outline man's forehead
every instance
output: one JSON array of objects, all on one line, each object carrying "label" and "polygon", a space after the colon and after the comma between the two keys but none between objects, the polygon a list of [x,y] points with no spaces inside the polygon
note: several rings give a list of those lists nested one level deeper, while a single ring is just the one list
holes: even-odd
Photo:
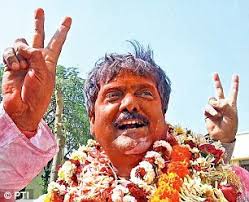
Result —
[{"label": "man's forehead", "polygon": [[105,85],[109,83],[116,82],[117,80],[126,79],[131,81],[136,81],[137,77],[138,78],[141,80],[147,80],[154,83],[156,85],[157,82],[155,80],[153,76],[146,72],[140,73],[142,72],[135,72],[134,69],[126,69],[122,70],[115,75],[112,75],[112,77],[107,75],[100,80],[100,86],[101,86]]},{"label": "man's forehead", "polygon": [[156,90],[157,90],[157,86],[156,83],[153,78],[146,75],[139,75],[131,72],[125,73],[123,73],[119,74],[107,82],[102,82],[100,86],[100,89],[101,91],[112,88],[123,88],[127,87],[132,88],[152,88]]}]

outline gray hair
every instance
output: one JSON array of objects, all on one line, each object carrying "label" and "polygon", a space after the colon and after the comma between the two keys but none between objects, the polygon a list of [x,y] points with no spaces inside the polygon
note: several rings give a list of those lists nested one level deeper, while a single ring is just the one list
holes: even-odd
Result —
[{"label": "gray hair", "polygon": [[85,82],[84,93],[85,93],[86,107],[89,116],[94,116],[94,107],[100,88],[100,83],[108,83],[118,75],[122,71],[126,70],[140,76],[144,76],[151,77],[156,83],[157,87],[161,100],[163,113],[165,114],[167,110],[171,89],[171,84],[170,80],[166,75],[164,71],[156,64],[153,58],[153,52],[149,46],[146,49],[140,44],[136,41],[129,41],[134,49],[134,54],[129,53],[125,54],[118,54],[114,53],[110,54],[106,54],[105,57],[99,59],[95,64],[95,66],[89,74]]}]

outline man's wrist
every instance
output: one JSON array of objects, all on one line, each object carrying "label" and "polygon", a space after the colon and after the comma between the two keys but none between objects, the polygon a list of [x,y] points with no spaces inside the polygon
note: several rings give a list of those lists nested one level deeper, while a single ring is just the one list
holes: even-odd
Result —
[{"label": "man's wrist", "polygon": [[228,144],[234,143],[236,140],[235,136],[232,140],[226,140],[224,141],[220,140],[221,143]]},{"label": "man's wrist", "polygon": [[34,137],[37,132],[37,130],[33,131],[29,131],[21,130],[22,133],[29,139],[33,137],[33,135]]},{"label": "man's wrist", "polygon": [[15,120],[11,117],[13,121],[16,125],[19,130],[28,138],[30,138],[34,136],[37,132],[37,130],[39,123],[31,122],[28,123],[28,121],[24,121],[24,120],[28,120],[21,117],[16,119]]},{"label": "man's wrist", "polygon": [[235,144],[236,139],[233,140],[235,141],[228,143],[221,143],[224,148],[225,148],[226,154],[224,158],[225,163],[228,163],[230,161],[234,150]]}]

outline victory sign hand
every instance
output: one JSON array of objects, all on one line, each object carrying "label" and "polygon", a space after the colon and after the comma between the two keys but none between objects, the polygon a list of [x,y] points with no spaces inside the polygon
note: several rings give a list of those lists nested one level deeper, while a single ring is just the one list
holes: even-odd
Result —
[{"label": "victory sign hand", "polygon": [[238,126],[237,100],[239,85],[239,79],[238,75],[234,75],[232,79],[230,94],[228,97],[225,97],[219,76],[216,72],[213,77],[215,88],[216,94],[216,98],[210,98],[208,104],[205,109],[205,113],[206,127],[210,136],[215,140],[219,140],[224,143],[229,143],[234,141]]},{"label": "victory sign hand", "polygon": [[66,17],[46,47],[44,47],[44,41],[45,37],[44,28],[44,11],[38,8],[35,12],[35,32],[33,38],[32,46],[28,45],[25,39],[17,39],[12,48],[8,48],[4,51],[3,58],[5,66],[2,85],[3,101],[3,106],[5,110],[21,131],[36,131],[37,127],[48,107],[55,83],[56,66],[62,47],[64,43],[72,21],[70,17]]}]

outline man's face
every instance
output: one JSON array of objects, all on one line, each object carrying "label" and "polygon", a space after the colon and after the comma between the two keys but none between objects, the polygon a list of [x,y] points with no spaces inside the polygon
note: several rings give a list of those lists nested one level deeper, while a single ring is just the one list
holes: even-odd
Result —
[{"label": "man's face", "polygon": [[101,84],[95,105],[95,116],[90,118],[92,132],[95,136],[96,139],[101,145],[113,163],[116,167],[131,164],[133,166],[142,158],[144,154],[149,148],[153,142],[163,137],[166,127],[161,105],[161,100],[154,81],[148,77],[144,77],[133,74],[131,72],[123,71],[121,73],[108,83]]}]

